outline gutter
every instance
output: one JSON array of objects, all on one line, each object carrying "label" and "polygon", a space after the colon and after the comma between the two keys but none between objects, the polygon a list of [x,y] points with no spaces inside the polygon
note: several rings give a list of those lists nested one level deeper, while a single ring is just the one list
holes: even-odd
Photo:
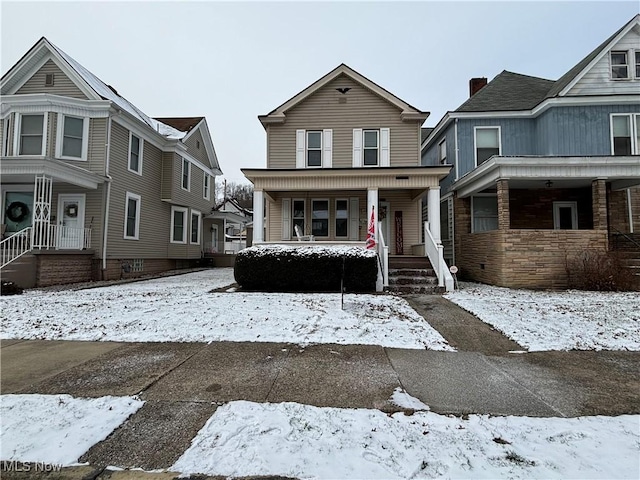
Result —
[{"label": "gutter", "polygon": [[112,179],[109,173],[111,138],[111,129],[112,115],[110,114],[108,118],[107,129],[107,140],[105,162],[105,176],[107,179],[107,186],[105,204],[103,227],[102,262],[102,277],[104,278],[107,267],[107,263],[106,259],[107,249],[108,229],[109,223],[108,224],[110,205],[110,199]]}]

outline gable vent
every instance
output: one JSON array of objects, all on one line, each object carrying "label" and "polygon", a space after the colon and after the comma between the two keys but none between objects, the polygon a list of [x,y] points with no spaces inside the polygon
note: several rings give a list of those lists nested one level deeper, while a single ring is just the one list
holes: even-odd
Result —
[{"label": "gable vent", "polygon": [[351,91],[351,87],[340,87],[335,89],[342,94],[346,94],[350,89]]},{"label": "gable vent", "polygon": [[52,73],[45,75],[45,86],[53,86],[54,84],[54,74]]}]

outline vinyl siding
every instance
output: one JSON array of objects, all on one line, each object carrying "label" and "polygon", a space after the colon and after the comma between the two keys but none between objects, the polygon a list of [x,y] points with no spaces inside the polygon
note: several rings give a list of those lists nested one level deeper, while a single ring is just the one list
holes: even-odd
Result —
[{"label": "vinyl siding", "polygon": [[[352,167],[353,128],[390,128],[390,166],[420,165],[419,122],[401,122],[399,109],[346,76],[341,75],[286,113],[286,123],[269,125],[267,139],[267,168],[296,168],[296,129],[333,129],[333,167]],[[336,91],[340,87],[351,87],[348,93],[344,95]],[[348,103],[337,103],[346,98]]]},{"label": "vinyl siding", "polygon": [[[629,71],[632,79],[628,80],[611,80],[610,75],[610,56],[608,52],[567,92],[567,96],[594,95],[629,94],[636,95],[640,92],[640,79],[634,79],[633,76],[635,68],[634,58],[628,58]],[[633,51],[640,49],[640,34],[634,29],[630,30],[611,50],[616,51],[625,51],[630,52],[633,56]]]},{"label": "vinyl siding", "polygon": [[[174,154],[173,162],[172,175],[174,181],[173,186],[173,190],[172,203],[183,206],[190,206],[208,214],[213,206],[213,195],[210,200],[203,199],[203,180],[204,172],[191,162],[190,166],[190,190],[187,191],[182,188],[182,158],[178,154]],[[215,180],[212,177],[211,181]]]},{"label": "vinyl siding", "polygon": [[[48,60],[15,94],[28,94],[47,93],[81,99],[88,99],[71,79],[64,74],[61,69],[57,66],[53,60]],[[49,87],[45,86],[45,76],[48,74],[54,74],[54,85]]]},{"label": "vinyl siding", "polygon": [[101,185],[95,190],[88,190],[84,188],[62,183],[54,183],[52,189],[51,224],[58,224],[61,219],[58,210],[58,196],[61,194],[85,194],[85,211],[84,228],[91,228],[91,247],[95,252],[94,257],[101,257],[102,252],[103,226],[103,210],[104,212],[103,202],[105,185]]},{"label": "vinyl siding", "polygon": [[161,192],[161,198],[169,200],[172,198],[172,193],[174,181],[173,180],[173,164],[174,154],[170,152],[162,152],[162,169]]},{"label": "vinyl siding", "polygon": [[453,121],[446,129],[432,144],[424,153],[422,156],[422,165],[431,166],[441,166],[439,155],[439,146],[443,139],[446,139],[447,160],[447,164],[452,165],[452,167],[447,177],[440,182],[443,193],[446,193],[455,180],[456,171],[455,158],[455,127]]},{"label": "vinyl siding", "polygon": [[[197,131],[193,132],[191,136],[184,142],[188,149],[188,153],[192,156],[198,160],[205,166],[210,167],[210,163],[209,161],[200,129],[198,127]],[[197,148],[198,141],[200,146],[201,147]]]},{"label": "vinyl siding", "polygon": [[[99,175],[105,175],[105,161],[107,137],[107,125],[108,119],[104,118],[89,119],[87,160],[78,160],[60,159],[60,161],[88,170]],[[55,158],[56,150],[57,134],[58,114],[49,112],[48,146],[47,151],[50,157]]]},{"label": "vinyl siding", "polygon": [[9,123],[8,127],[7,146],[7,156],[13,156],[14,142],[13,142],[15,131],[15,113],[11,113],[6,119]]}]

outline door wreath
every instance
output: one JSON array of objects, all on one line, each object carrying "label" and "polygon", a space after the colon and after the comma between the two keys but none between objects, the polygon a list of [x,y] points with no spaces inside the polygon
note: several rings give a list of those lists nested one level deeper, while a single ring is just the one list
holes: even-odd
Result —
[{"label": "door wreath", "polygon": [[7,218],[13,222],[19,223],[23,221],[27,217],[29,213],[29,209],[27,205],[23,202],[19,201],[15,201],[8,205],[6,210],[6,214]]},{"label": "door wreath", "polygon": [[78,205],[76,204],[70,204],[64,207],[64,215],[69,218],[76,218],[78,214]]}]

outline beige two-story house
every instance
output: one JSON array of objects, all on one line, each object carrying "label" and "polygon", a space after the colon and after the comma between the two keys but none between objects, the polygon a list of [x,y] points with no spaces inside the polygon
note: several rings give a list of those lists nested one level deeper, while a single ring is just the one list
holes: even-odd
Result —
[{"label": "beige two-story house", "polygon": [[0,147],[1,151],[2,279],[14,279],[24,287],[138,275],[189,266],[200,259],[205,239],[202,231],[203,217],[211,210],[214,199],[215,176],[221,173],[205,117],[151,118],[49,41],[42,37],[1,79]]},{"label": "beige two-story house", "polygon": [[373,213],[378,245],[386,245],[390,255],[424,254],[422,199],[429,198],[430,230],[436,243],[439,243],[439,181],[449,173],[450,165],[421,166],[421,125],[429,114],[415,108],[346,65],[342,64],[269,113],[258,117],[266,132],[267,152],[266,169],[243,169],[243,173],[254,185],[253,243],[284,243],[297,240],[297,233],[313,237],[313,242],[364,245],[371,216]]}]

